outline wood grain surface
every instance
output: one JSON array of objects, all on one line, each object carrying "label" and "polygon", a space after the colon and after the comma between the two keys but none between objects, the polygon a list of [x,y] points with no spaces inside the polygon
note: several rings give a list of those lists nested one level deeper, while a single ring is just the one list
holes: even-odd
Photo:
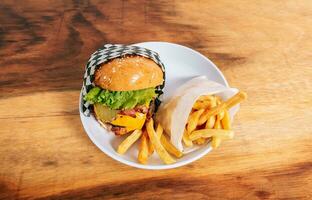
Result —
[{"label": "wood grain surface", "polygon": [[[160,1],[70,1],[34,0],[30,1],[0,0],[0,199],[312,199],[312,0],[246,1],[176,1],[172,0]],[[165,41],[177,43],[196,49],[215,62],[225,75],[231,85],[249,93],[249,100],[243,104],[234,124],[236,135],[235,139],[223,143],[221,147],[198,161],[177,169],[157,171],[140,170],[118,163],[100,151],[89,139],[85,133],[80,122],[78,110],[78,98],[81,86],[84,66],[90,54],[104,43],[122,43],[129,44],[144,41]]]}]

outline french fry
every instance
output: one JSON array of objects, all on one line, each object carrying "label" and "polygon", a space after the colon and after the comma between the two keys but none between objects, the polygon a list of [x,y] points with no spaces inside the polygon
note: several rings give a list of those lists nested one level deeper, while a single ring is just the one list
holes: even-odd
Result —
[{"label": "french fry", "polygon": [[216,118],[215,116],[211,116],[211,118],[210,116],[206,122],[205,128],[208,129],[212,129],[213,128],[215,124]]},{"label": "french fry", "polygon": [[138,140],[142,134],[142,131],[140,130],[135,130],[131,133],[132,134],[128,136],[118,147],[117,152],[120,154],[124,154],[130,147],[130,146]]},{"label": "french fry", "polygon": [[204,144],[206,142],[206,138],[199,138],[195,140],[194,141],[195,144],[200,145]]},{"label": "french fry", "polygon": [[148,141],[148,145],[149,155],[152,155],[154,152],[154,148],[152,143],[150,139]]},{"label": "french fry", "polygon": [[200,116],[204,111],[204,109],[199,109],[201,110],[198,110],[192,113],[191,114],[188,119],[187,128],[187,132],[190,133],[195,130],[198,123],[199,118]]},{"label": "french fry", "polygon": [[[222,128],[226,130],[230,130],[231,129],[230,116],[228,111],[226,110],[223,111],[224,115],[222,118],[219,116],[220,112],[217,117],[219,122],[217,123],[219,124],[216,124],[215,128],[217,128],[217,129],[222,127]],[[212,148],[217,148],[221,143],[221,138],[220,140],[219,136],[216,136],[212,138],[211,144]]]},{"label": "french fry", "polygon": [[[211,146],[213,148],[218,148],[216,147],[220,146],[221,142],[221,140],[219,136],[217,135],[216,135],[212,137]],[[215,124],[214,127],[216,129],[221,129],[222,127],[219,115],[218,113],[216,122]]]},{"label": "french fry", "polygon": [[183,153],[176,148],[168,139],[164,134],[162,135],[161,136],[161,142],[164,148],[171,154],[178,158],[182,157]]},{"label": "french fry", "polygon": [[217,106],[217,100],[216,96],[211,96],[213,97],[211,101],[211,108],[212,108],[216,106]]},{"label": "french fry", "polygon": [[156,134],[158,138],[159,139],[160,139],[163,133],[163,129],[161,125],[159,123],[156,129]]},{"label": "french fry", "polygon": [[[163,131],[163,129],[161,125],[159,123],[156,130],[156,134],[159,139],[161,138]],[[149,155],[152,155],[154,151],[154,148],[152,143],[150,139],[148,144],[149,148]]]},{"label": "french fry", "polygon": [[[242,101],[246,99],[247,98],[247,94],[245,92],[241,92],[241,91],[226,101],[217,106],[212,108],[209,110],[205,110],[205,111],[201,116],[199,120],[199,122],[203,122],[203,123],[211,116],[212,116],[216,115],[223,110],[228,109],[232,107]],[[199,125],[201,124],[199,123],[198,123]]]},{"label": "french fry", "polygon": [[[224,111],[223,110],[221,111],[217,114],[219,119],[219,120],[223,120],[222,119],[224,116]],[[222,103],[222,99],[219,97],[217,97],[217,105],[220,105]]]},{"label": "french fry", "polygon": [[150,119],[147,123],[147,127],[146,125],[148,135],[150,139],[151,140],[156,152],[157,152],[159,156],[163,161],[163,162],[167,164],[171,164],[175,162],[176,162],[175,159],[172,158],[164,148],[161,143],[161,142],[157,136],[153,126],[154,126],[153,123],[154,125],[153,119]]},{"label": "french fry", "polygon": [[193,144],[191,140],[190,141],[189,136],[186,130],[185,129],[183,136],[183,138],[182,139],[185,145],[185,146],[189,147],[193,146]]},{"label": "french fry", "polygon": [[148,144],[148,139],[146,134],[142,134],[141,138],[141,142],[139,147],[138,160],[141,164],[146,164],[147,162],[148,157],[149,153]]},{"label": "french fry", "polygon": [[211,102],[207,100],[203,101],[196,101],[194,105],[193,104],[193,109],[197,110],[210,108],[211,106]]},{"label": "french fry", "polygon": [[229,109],[239,103],[247,98],[247,93],[240,91],[238,93],[231,98],[229,99],[225,102],[223,102],[227,105],[225,106],[228,110]]},{"label": "french fry", "polygon": [[221,126],[221,122],[219,116],[215,117],[217,118],[215,124],[213,128],[216,129],[221,129],[222,127]]},{"label": "french fry", "polygon": [[211,147],[215,149],[215,148],[219,147],[221,143],[221,139],[217,137],[212,137],[211,143]]},{"label": "french fry", "polygon": [[231,128],[231,124],[229,112],[230,111],[226,110],[224,112],[224,116],[221,121],[221,122],[223,129],[228,130],[232,129]]},{"label": "french fry", "polygon": [[219,119],[222,120],[224,116],[224,111],[220,111],[217,115],[218,115]]},{"label": "french fry", "polygon": [[213,137],[217,135],[220,139],[232,139],[234,135],[234,132],[230,130],[214,129],[202,129],[200,130],[196,130],[192,132],[189,136],[189,138],[193,141],[197,139],[202,137],[205,138]]},{"label": "french fry", "polygon": [[201,125],[205,123],[208,119],[209,118],[204,116],[205,114],[206,113],[211,109],[217,106],[217,100],[215,96],[211,96],[212,100],[211,98],[211,103],[210,108],[205,109],[205,110],[200,117],[198,121],[198,125]]}]

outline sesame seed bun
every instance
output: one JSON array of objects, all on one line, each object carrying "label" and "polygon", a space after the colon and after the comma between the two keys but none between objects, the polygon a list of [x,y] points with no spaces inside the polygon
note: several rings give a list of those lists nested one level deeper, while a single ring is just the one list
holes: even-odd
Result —
[{"label": "sesame seed bun", "polygon": [[112,91],[127,91],[144,89],[148,88],[155,87],[162,84],[164,80],[163,73],[161,69],[153,60],[140,56],[123,56],[125,57],[116,58],[108,62],[101,65],[95,73],[94,84],[104,89]]}]

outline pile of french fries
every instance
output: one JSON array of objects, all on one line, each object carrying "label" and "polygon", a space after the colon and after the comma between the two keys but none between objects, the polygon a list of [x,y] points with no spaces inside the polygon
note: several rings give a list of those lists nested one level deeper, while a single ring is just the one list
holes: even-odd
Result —
[{"label": "pile of french fries", "polygon": [[226,101],[224,102],[220,97],[212,95],[204,95],[199,98],[195,103],[189,116],[188,120],[183,136],[183,142],[185,146],[190,147],[194,144],[201,145],[206,143],[211,142],[211,147],[216,148],[220,145],[222,140],[226,140],[234,138],[234,133],[231,129],[231,121],[229,113],[229,109],[242,101],[247,98],[247,94],[241,91]]},{"label": "pile of french fries", "polygon": [[[231,129],[231,122],[229,113],[229,109],[248,97],[245,92],[238,92],[236,95],[226,101],[222,101],[220,97],[212,95],[203,95],[194,104],[184,131],[183,138],[183,142],[186,147],[190,147],[195,144],[200,145],[206,144],[210,141],[212,148],[217,148],[221,143],[221,141],[231,139],[234,137],[234,133]],[[148,158],[155,150],[165,164],[171,164],[176,162],[175,158],[179,158],[183,156],[183,153],[176,148],[170,141],[159,123],[155,131],[153,118],[149,120],[147,121],[143,130],[134,130],[118,147],[117,152],[120,154],[124,154],[136,141],[140,139],[139,151],[138,156],[138,161],[142,164],[147,164]]]},{"label": "pile of french fries", "polygon": [[152,118],[145,124],[145,128],[143,130],[136,130],[131,133],[118,147],[117,152],[120,154],[124,154],[129,148],[133,144],[140,139],[139,151],[138,156],[138,161],[142,164],[147,164],[148,158],[150,156],[156,151],[162,161],[166,164],[171,164],[177,162],[172,156],[178,158],[182,157],[183,153],[176,148],[170,141],[164,133],[162,126],[159,123],[155,131],[154,126],[154,122]]}]

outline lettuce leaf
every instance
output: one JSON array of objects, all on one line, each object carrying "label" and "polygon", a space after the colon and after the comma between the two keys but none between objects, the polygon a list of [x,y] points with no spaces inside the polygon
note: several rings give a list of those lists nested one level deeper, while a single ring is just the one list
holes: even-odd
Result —
[{"label": "lettuce leaf", "polygon": [[85,100],[92,104],[97,103],[103,104],[112,109],[129,109],[133,108],[137,105],[142,105],[150,102],[153,98],[157,96],[155,92],[155,88],[149,88],[140,90],[128,91],[111,91],[99,88],[100,87],[94,87],[85,95],[84,100]]}]

